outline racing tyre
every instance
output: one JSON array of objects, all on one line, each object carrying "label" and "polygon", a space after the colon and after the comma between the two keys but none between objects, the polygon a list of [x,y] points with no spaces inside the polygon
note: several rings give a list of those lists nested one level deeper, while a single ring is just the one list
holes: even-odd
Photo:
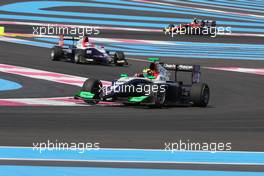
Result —
[{"label": "racing tyre", "polygon": [[172,28],[171,29],[175,27],[175,25],[173,24],[169,24],[168,28]]},{"label": "racing tyre", "polygon": [[117,66],[123,66],[128,64],[126,59],[125,58],[125,54],[123,52],[119,51],[117,51],[114,55],[114,64]]},{"label": "racing tyre", "polygon": [[91,93],[95,94],[94,98],[95,99],[90,101],[90,100],[86,103],[91,103],[89,104],[93,103],[96,104],[100,101],[98,100],[100,97],[100,93],[101,93],[100,91],[102,87],[102,84],[100,80],[95,80],[97,79],[89,78],[91,79],[87,79],[84,83],[82,87],[81,91],[91,92]]},{"label": "racing tyre", "polygon": [[216,27],[216,21],[212,21],[212,22],[211,26],[214,27]]},{"label": "racing tyre", "polygon": [[78,64],[81,63],[82,58],[86,57],[85,56],[85,54],[83,50],[76,50],[74,57],[74,63]]},{"label": "racing tyre", "polygon": [[169,33],[176,32],[171,30],[173,30],[174,27],[175,29],[175,25],[171,24],[169,24],[167,28],[169,29]]},{"label": "racing tyre", "polygon": [[204,83],[195,83],[197,84],[193,84],[191,90],[191,98],[193,102],[193,105],[199,107],[206,107],[209,102],[210,94],[210,90],[208,85]]},{"label": "racing tyre", "polygon": [[150,106],[151,107],[158,108],[162,108],[165,103],[166,97],[166,92],[156,91],[158,92],[154,92],[153,95],[154,105]]},{"label": "racing tyre", "polygon": [[51,50],[51,58],[53,61],[57,61],[61,60],[64,56],[64,53],[62,47],[58,46],[54,46]]}]

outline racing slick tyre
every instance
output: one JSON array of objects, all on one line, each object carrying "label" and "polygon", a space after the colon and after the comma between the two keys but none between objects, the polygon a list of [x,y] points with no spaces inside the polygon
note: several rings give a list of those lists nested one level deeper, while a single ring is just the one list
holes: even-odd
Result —
[{"label": "racing slick tyre", "polygon": [[153,93],[153,98],[154,104],[152,105],[150,105],[150,107],[155,108],[162,108],[165,103],[166,97],[166,92],[161,92],[160,90],[158,91]]},{"label": "racing slick tyre", "polygon": [[173,24],[169,24],[168,28],[172,28],[171,29],[175,27],[175,25]]},{"label": "racing slick tyre", "polygon": [[210,94],[210,90],[208,85],[204,83],[195,83],[197,84],[193,84],[191,90],[191,100],[193,101],[193,105],[199,107],[206,107],[209,102]]},{"label": "racing slick tyre", "polygon": [[84,83],[82,87],[81,91],[91,92],[91,93],[95,94],[94,98],[93,100],[85,101],[86,102],[90,104],[92,103],[93,104],[97,104],[99,101],[101,91],[100,93],[100,91],[102,87],[102,84],[100,80],[95,80],[97,79],[89,78],[91,79],[87,79]]},{"label": "racing slick tyre", "polygon": [[209,32],[210,30],[209,35],[214,36],[217,34],[216,23],[216,21],[212,21],[211,24],[212,25],[208,28],[210,29]]},{"label": "racing slick tyre", "polygon": [[211,27],[216,27],[216,21],[212,21]]},{"label": "racing slick tyre", "polygon": [[85,52],[82,50],[76,50],[74,57],[74,61],[73,59],[74,63],[78,64],[82,62],[82,58],[86,57],[85,56]]},{"label": "racing slick tyre", "polygon": [[64,53],[62,47],[58,46],[54,46],[51,50],[51,58],[53,61],[57,61],[61,60],[64,56]]},{"label": "racing slick tyre", "polygon": [[127,65],[127,60],[125,58],[125,54],[123,52],[119,51],[117,51],[114,55],[114,64],[117,66],[122,66]]}]

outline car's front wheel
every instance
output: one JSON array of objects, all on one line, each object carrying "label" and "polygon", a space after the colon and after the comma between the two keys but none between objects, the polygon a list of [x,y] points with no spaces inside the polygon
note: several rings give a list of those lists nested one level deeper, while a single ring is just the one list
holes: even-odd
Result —
[{"label": "car's front wheel", "polygon": [[58,46],[54,46],[51,50],[51,60],[55,61],[59,61],[60,60],[64,57],[64,53],[62,47]]},{"label": "car's front wheel", "polygon": [[166,99],[166,91],[165,89],[163,90],[159,88],[157,91],[153,92],[153,100],[154,104],[150,107],[161,108],[164,106]]},{"label": "car's front wheel", "polygon": [[78,64],[83,62],[83,60],[82,62],[83,58],[85,58],[85,51],[83,50],[76,50],[75,52],[74,59],[74,63]]},{"label": "car's front wheel", "polygon": [[80,59],[81,55],[79,51],[76,51],[74,57],[74,63],[79,64],[80,63]]},{"label": "car's front wheel", "polygon": [[92,102],[97,101],[94,103],[97,103],[99,98],[100,98],[100,94],[102,90],[101,91],[102,87],[102,82],[100,80],[92,79],[94,78],[90,78],[86,80],[83,85],[81,91],[93,93],[91,94],[94,94],[93,101],[88,101],[90,102]]}]

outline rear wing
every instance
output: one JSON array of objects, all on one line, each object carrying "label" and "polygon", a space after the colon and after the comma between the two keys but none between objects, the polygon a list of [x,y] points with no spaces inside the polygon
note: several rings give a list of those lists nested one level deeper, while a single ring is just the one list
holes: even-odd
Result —
[{"label": "rear wing", "polygon": [[188,72],[192,73],[192,83],[199,83],[200,81],[201,72],[200,71],[200,65],[193,65],[177,64],[170,64],[164,63],[162,64],[164,68],[168,70],[176,72],[175,73],[175,81],[179,81],[177,79],[177,73],[180,72]]}]

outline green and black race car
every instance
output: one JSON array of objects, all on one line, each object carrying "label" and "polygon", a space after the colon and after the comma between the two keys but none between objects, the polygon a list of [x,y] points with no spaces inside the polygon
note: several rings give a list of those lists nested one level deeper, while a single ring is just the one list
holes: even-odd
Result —
[{"label": "green and black race car", "polygon": [[[158,58],[150,58],[151,63],[148,68],[144,69],[143,73],[137,74],[131,77],[126,74],[122,74],[120,78],[113,80],[110,85],[104,86],[100,80],[90,78],[85,81],[81,90],[75,96],[75,98],[84,100],[85,102],[95,104],[101,101],[118,102],[127,105],[146,105],[155,107],[172,106],[191,106],[206,107],[209,101],[210,95],[209,85],[200,82],[200,65],[183,65],[160,63]],[[192,75],[192,84],[185,84],[181,81],[177,80],[177,72],[190,72]],[[171,80],[169,69],[175,72],[175,80]]]}]

